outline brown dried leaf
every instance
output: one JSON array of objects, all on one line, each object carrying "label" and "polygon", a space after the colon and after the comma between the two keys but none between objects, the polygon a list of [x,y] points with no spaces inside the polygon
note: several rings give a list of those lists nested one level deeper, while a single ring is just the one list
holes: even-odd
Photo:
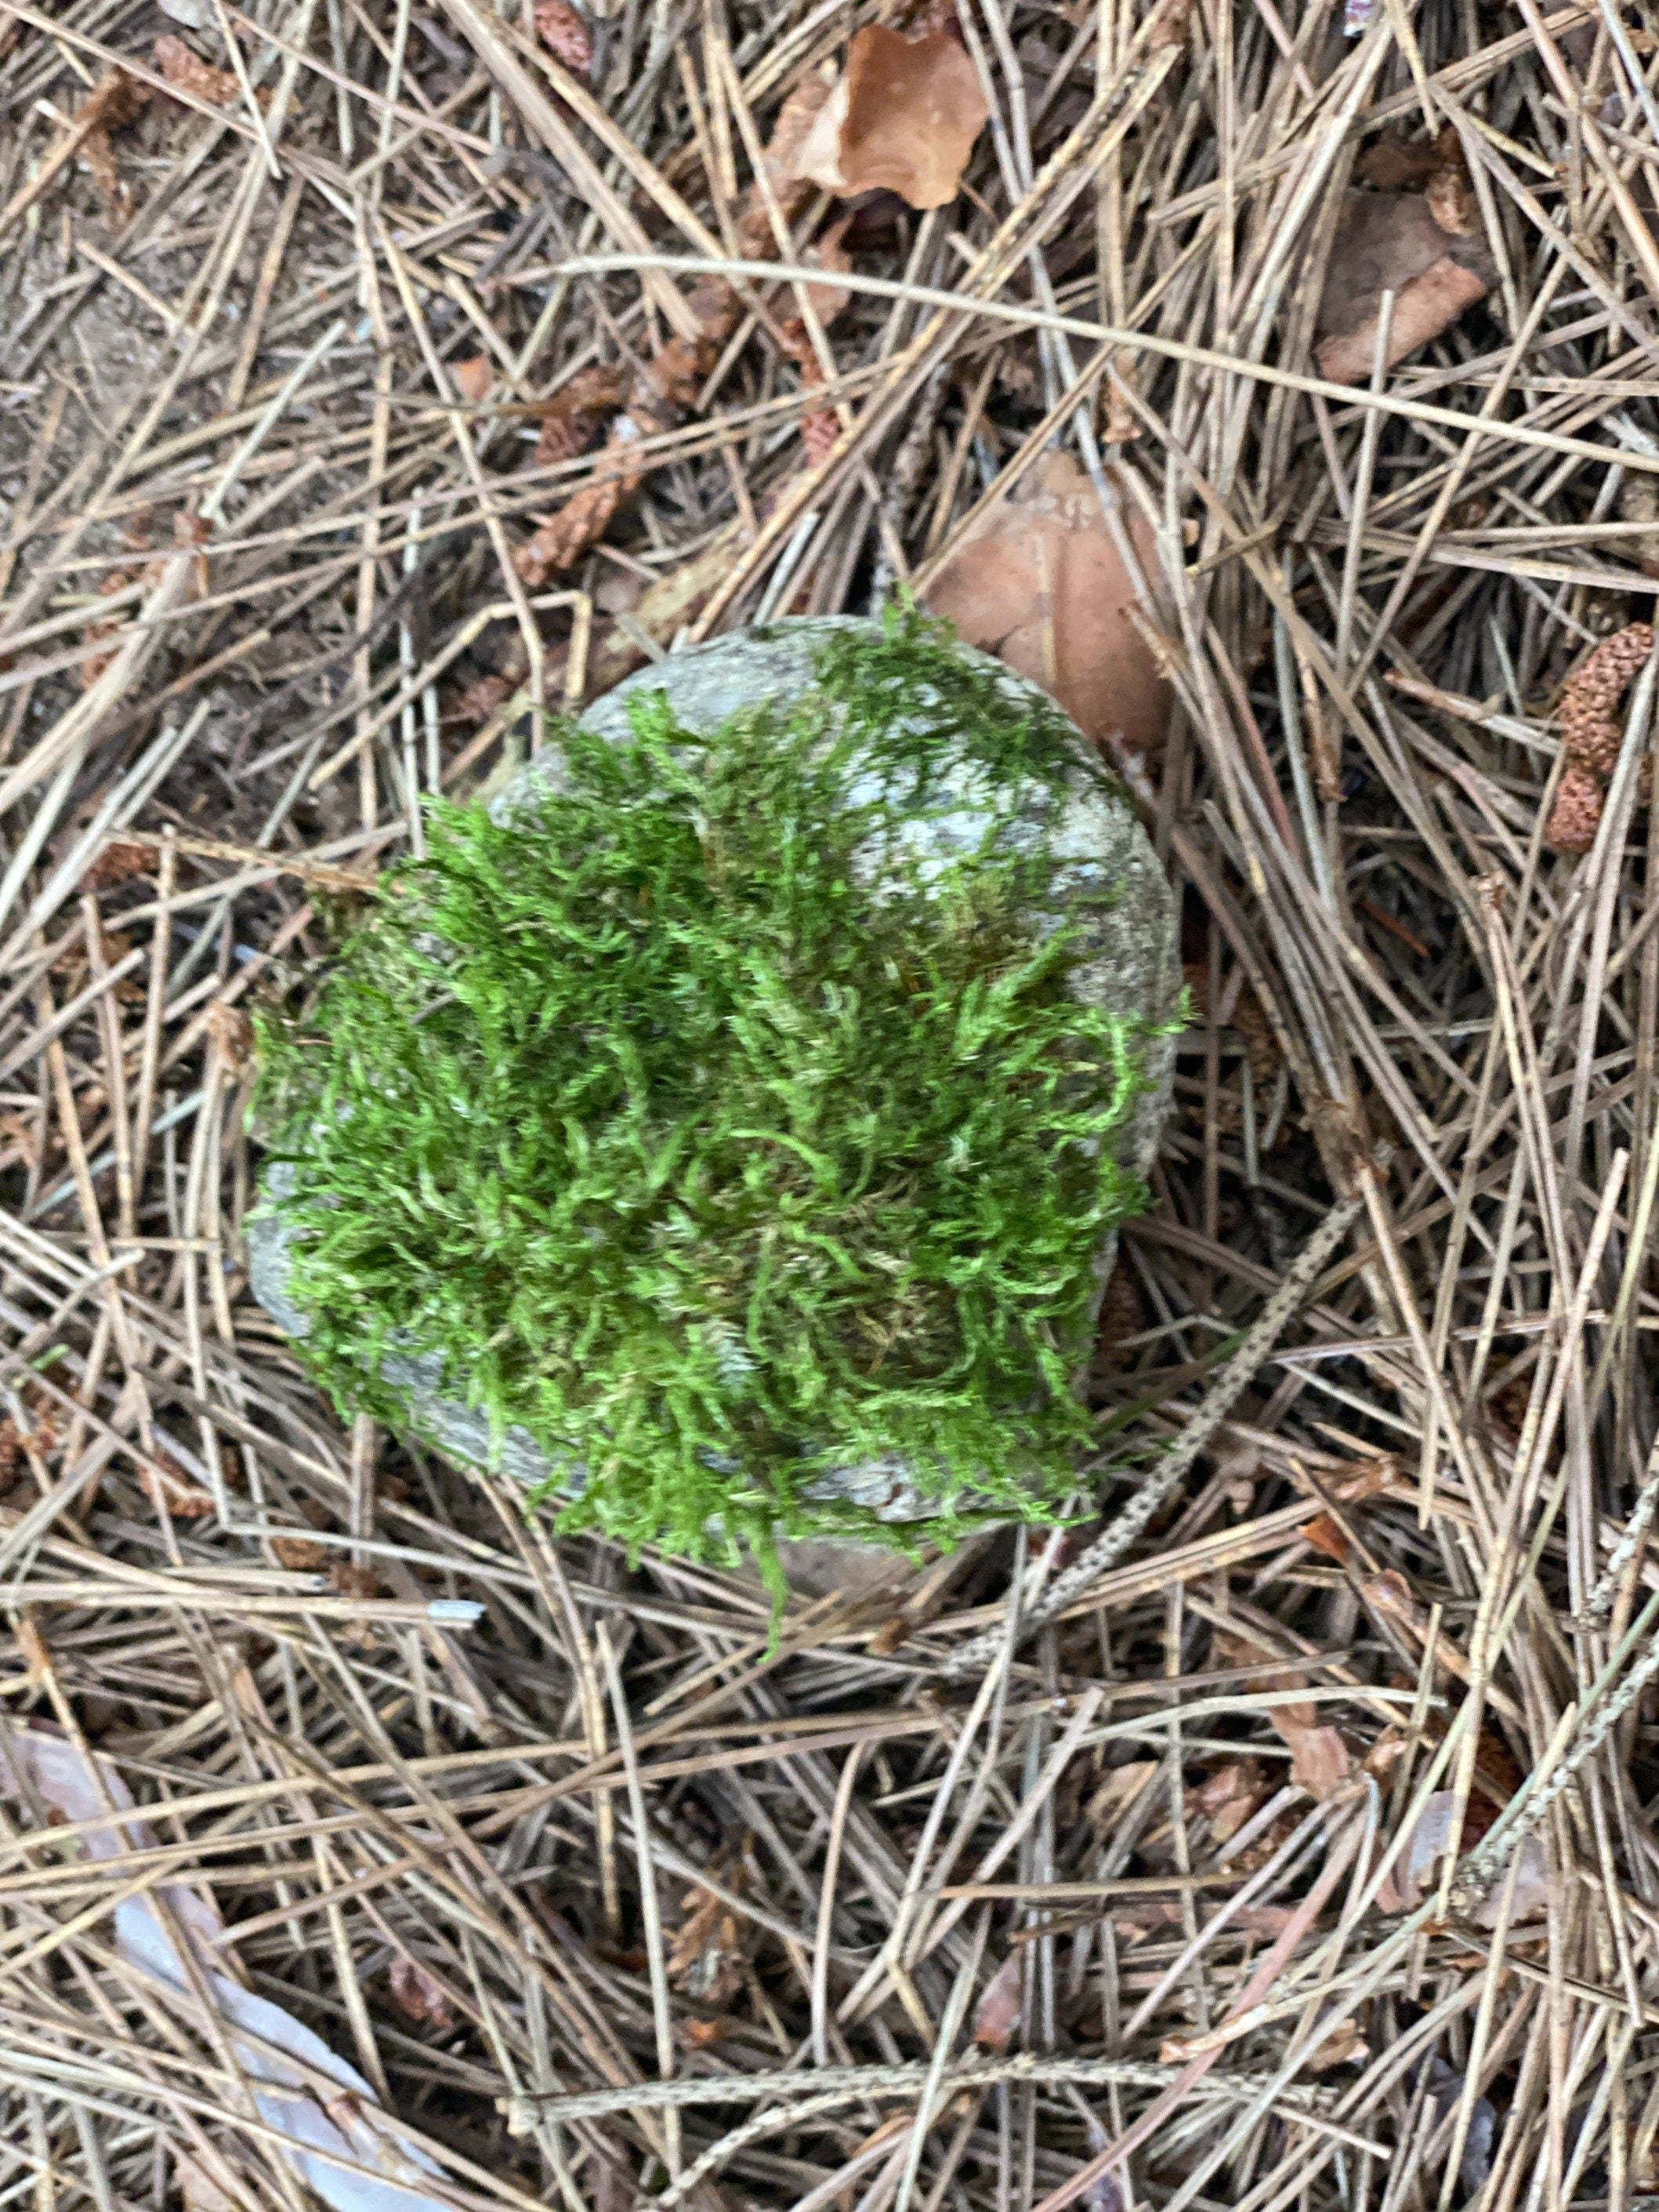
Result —
[{"label": "brown dried leaf", "polygon": [[[1181,1925],[1183,1917],[1182,1905],[1174,1899],[1142,1898],[1114,1906],[1109,1917],[1115,1931],[1132,1941],[1158,1929]],[[1227,1925],[1231,1932],[1273,1937],[1281,1934],[1291,1917],[1291,1908],[1275,1906],[1247,1907],[1229,1916]],[[1255,1861],[1247,1856],[1229,1863],[1235,1872],[1253,1866]]]},{"label": "brown dried leaf", "polygon": [[1295,1807],[1286,1807],[1253,1840],[1229,1856],[1228,1869],[1236,1875],[1247,1875],[1267,1865],[1295,1832],[1299,1815]]},{"label": "brown dried leaf", "polygon": [[100,79],[76,114],[76,121],[108,131],[124,127],[131,123],[152,99],[152,89],[118,68]]},{"label": "brown dried leaf", "polygon": [[375,1600],[385,1595],[386,1586],[380,1573],[371,1566],[337,1561],[329,1571],[330,1585],[337,1595],[362,1602]]},{"label": "brown dried leaf", "polygon": [[974,2043],[981,2049],[995,2052],[1005,2051],[1019,2021],[1022,2006],[1022,1958],[1017,1951],[1002,1962],[983,1991],[974,2014],[972,2034]]},{"label": "brown dried leaf", "polygon": [[1453,235],[1472,235],[1475,228],[1474,197],[1468,179],[1460,162],[1441,169],[1430,179],[1425,191],[1425,204],[1441,228]]},{"label": "brown dried leaf", "polygon": [[76,115],[76,125],[88,127],[81,151],[105,207],[106,216],[112,228],[122,228],[132,213],[132,200],[117,170],[112,133],[133,121],[152,99],[151,90],[117,68],[100,78]]},{"label": "brown dried leaf", "polygon": [[450,364],[450,374],[461,398],[471,404],[478,404],[488,399],[495,382],[494,365],[489,355],[480,354]]},{"label": "brown dried leaf", "polygon": [[[853,256],[845,243],[852,219],[845,216],[827,228],[817,241],[805,248],[801,257],[803,265],[822,270],[830,277],[843,275],[853,270]],[[848,306],[852,295],[846,287],[832,283],[806,285],[806,295],[821,324],[827,329]]]},{"label": "brown dried leaf", "polygon": [[592,38],[586,21],[569,0],[537,0],[532,15],[537,33],[556,60],[574,75],[586,80],[591,69],[592,56]]},{"label": "brown dried leaf", "polygon": [[1182,1906],[1172,1899],[1144,1897],[1114,1903],[1109,1917],[1113,1931],[1129,1946],[1159,1929],[1180,1923],[1182,1918]]},{"label": "brown dried leaf", "polygon": [[1363,383],[1372,373],[1382,294],[1392,289],[1395,301],[1385,366],[1393,366],[1437,335],[1486,294],[1491,268],[1480,249],[1463,244],[1437,222],[1425,198],[1413,193],[1352,192],[1349,197],[1334,240],[1319,312],[1316,362],[1320,374],[1335,383]]},{"label": "brown dried leaf", "polygon": [[84,142],[82,154],[103,205],[107,222],[112,230],[123,228],[131,219],[133,210],[131,193],[118,175],[112,143],[106,131],[95,129]]},{"label": "brown dried leaf", "polygon": [[458,2022],[442,1984],[428,1969],[410,1957],[400,1956],[392,1962],[388,1977],[390,1993],[394,2002],[408,2019],[418,2024],[429,2025],[443,2034],[453,2030]]},{"label": "brown dried leaf", "polygon": [[849,46],[846,76],[825,100],[793,159],[791,173],[846,197],[872,189],[893,190],[917,210],[945,205],[956,197],[969,156],[990,112],[977,70],[958,40],[943,29],[912,40],[881,25],[866,25],[855,33]]},{"label": "brown dried leaf", "polygon": [[[92,690],[117,658],[113,650],[108,652],[90,653],[79,665],[79,679],[84,690]],[[112,621],[87,624],[84,633],[84,641],[92,644],[118,635],[124,625],[119,621]]]},{"label": "brown dried leaf", "polygon": [[1380,193],[1394,193],[1420,187],[1442,166],[1436,140],[1406,141],[1384,136],[1371,142],[1355,164],[1354,175]]},{"label": "brown dried leaf", "polygon": [[289,1571],[309,1572],[320,1571],[329,1563],[330,1553],[327,1547],[310,1539],[295,1535],[281,1535],[271,1539],[271,1547],[279,1565]]},{"label": "brown dried leaf", "polygon": [[[803,319],[793,319],[781,325],[780,334],[785,352],[796,362],[803,387],[809,388],[825,381],[825,372]],[[833,449],[840,434],[840,424],[835,414],[824,410],[814,410],[803,416],[801,423],[802,441],[809,466],[821,466]],[[828,288],[811,287],[808,289],[817,293]]]},{"label": "brown dried leaf", "polygon": [[1351,1547],[1346,1533],[1330,1514],[1322,1511],[1312,1520],[1298,1528],[1296,1533],[1315,1550],[1333,1559],[1340,1565],[1346,1564],[1351,1553]]},{"label": "brown dried leaf", "polygon": [[[1453,1790],[1431,1793],[1377,1896],[1378,1909],[1388,1913],[1415,1910],[1429,1885],[1437,1862],[1449,1850],[1456,1796]],[[1547,1909],[1552,1897],[1547,1853],[1539,1836],[1524,1836],[1516,1850],[1519,1862],[1512,1918],[1520,1923]],[[1460,1850],[1466,1851],[1489,1829],[1495,1816],[1477,1796],[1468,1800],[1460,1840]],[[1470,1914],[1478,1924],[1491,1927],[1496,1922],[1501,1892],[1496,1889]]]},{"label": "brown dried leaf", "polygon": [[[208,591],[209,566],[204,549],[213,536],[212,525],[204,518],[180,508],[173,515],[172,528],[175,550],[192,550],[189,594],[191,599],[205,598]],[[147,580],[158,579],[167,566],[164,557],[149,564],[145,572]]]},{"label": "brown dried leaf", "polygon": [[619,509],[637,487],[641,477],[638,471],[583,488],[562,510],[542,524],[514,556],[514,568],[520,578],[533,589],[540,589],[549,578],[570,566],[601,537]]},{"label": "brown dried leaf", "polygon": [[1472,191],[1462,144],[1455,126],[1448,122],[1433,139],[1410,142],[1387,138],[1374,143],[1358,164],[1358,173],[1367,182],[1386,194],[1420,186],[1427,206],[1443,228],[1452,234],[1468,234],[1474,231]]},{"label": "brown dried leaf", "polygon": [[[545,521],[514,556],[515,570],[533,590],[570,566],[599,541],[616,514],[637,490],[646,471],[627,451],[644,438],[670,428],[696,405],[721,348],[738,327],[745,309],[734,288],[725,280],[710,280],[695,286],[688,301],[698,321],[699,335],[694,340],[678,336],[668,341],[628,389],[628,411],[612,425],[609,444],[627,464],[615,477],[578,491],[562,512]],[[811,186],[790,177],[775,181],[789,162],[791,149],[827,95],[825,88],[812,80],[792,94],[781,110],[765,161],[786,222],[794,220],[811,197]],[[739,253],[746,258],[765,258],[775,245],[766,197],[757,184],[749,189],[737,227]],[[556,430],[550,410],[537,450],[544,465],[581,450],[586,438],[573,414]],[[583,374],[617,380],[613,397],[591,403],[597,407],[617,404],[626,387],[615,368]]]},{"label": "brown dried leaf", "polygon": [[[183,40],[170,33],[156,40],[152,52],[152,64],[170,84],[211,105],[230,106],[241,99],[241,87],[234,71],[219,70],[203,61]],[[254,94],[261,108],[269,107],[271,94],[264,88]]]},{"label": "brown dried leaf", "polygon": [[708,336],[694,340],[678,337],[669,339],[653,358],[648,370],[649,382],[674,419],[694,408],[714,362],[718,349]]},{"label": "brown dried leaf", "polygon": [[1208,1818],[1210,1844],[1218,1848],[1237,1832],[1267,1800],[1267,1786],[1265,1773],[1256,1760],[1248,1758],[1224,1765],[1201,1784],[1186,1793],[1188,1809]]},{"label": "brown dried leaf", "polygon": [[1364,1756],[1361,1764],[1364,1771],[1376,1780],[1385,1781],[1407,1752],[1407,1740],[1400,1727],[1392,1724],[1384,1729]]},{"label": "brown dried leaf", "polygon": [[1321,300],[1317,328],[1322,338],[1344,336],[1373,316],[1381,294],[1390,288],[1398,293],[1413,278],[1425,273],[1446,253],[1449,242],[1419,193],[1349,191],[1337,228]]},{"label": "brown dried leaf", "polygon": [[1403,1574],[1397,1570],[1387,1570],[1368,1579],[1361,1589],[1366,1601],[1379,1610],[1413,1626],[1421,1624],[1422,1609]]},{"label": "brown dried leaf", "polygon": [[[1256,1687],[1291,1693],[1285,1700],[1268,1707],[1268,1717],[1291,1751],[1291,1779],[1316,1796],[1323,1799],[1348,1779],[1351,1765],[1349,1752],[1337,1729],[1320,1723],[1318,1705],[1310,1699],[1294,1696],[1308,1687],[1305,1675],[1292,1668],[1258,1679]],[[1247,1637],[1217,1629],[1212,1636],[1218,1664],[1259,1665],[1266,1655],[1263,1646]]]},{"label": "brown dried leaf", "polygon": [[617,364],[592,366],[579,372],[550,398],[532,404],[527,412],[543,423],[535,456],[538,465],[547,465],[589,450],[603,433],[605,416],[621,405],[628,390],[628,373]]},{"label": "brown dried leaf", "polygon": [[[747,1952],[745,1938],[750,1924],[740,1917],[723,1898],[698,1884],[684,1894],[681,1907],[686,1916],[675,1936],[666,1964],[669,1980],[696,2000],[718,2008],[744,1987]],[[720,1878],[735,1887],[744,1876],[741,1857],[723,1861]]]},{"label": "brown dried leaf", "polygon": [[822,466],[833,451],[840,434],[840,424],[835,416],[823,410],[816,410],[802,418],[801,429],[803,448],[808,465],[814,468]]},{"label": "brown dried leaf", "polygon": [[[1384,366],[1392,367],[1441,333],[1487,293],[1486,279],[1444,256],[1423,274],[1408,281],[1398,293]],[[1379,319],[1374,313],[1346,337],[1329,340],[1321,346],[1316,357],[1320,374],[1335,384],[1358,384],[1370,376]]]},{"label": "brown dried leaf", "polygon": [[[15,1421],[9,1419],[0,1425],[0,1495],[14,1487],[22,1471],[24,1463],[21,1438]],[[5,1121],[22,1120],[21,1116],[7,1115]],[[0,1133],[9,1137],[10,1133],[0,1127]]]},{"label": "brown dried leaf", "polygon": [[1272,1715],[1292,1752],[1290,1778],[1317,1799],[1328,1797],[1347,1781],[1351,1769],[1350,1754],[1337,1729],[1328,1725],[1310,1728],[1285,1725],[1279,1717],[1285,1708],[1274,1708]]},{"label": "brown dried leaf", "polygon": [[[965,642],[994,653],[1010,666],[1042,685],[1089,738],[1112,736],[1131,751],[1147,751],[1162,743],[1171,697],[1152,648],[1135,628],[1136,592],[1109,531],[1098,495],[1085,469],[1067,454],[1054,449],[1042,454],[1009,496],[986,511],[925,593],[927,607],[953,622]],[[1121,501],[1121,521],[1137,559],[1155,589],[1160,573],[1154,534],[1133,501]]]},{"label": "brown dried leaf", "polygon": [[[831,82],[822,77],[811,75],[800,80],[791,90],[780,109],[762,159],[769,178],[781,203],[803,182],[799,164],[805,145],[816,121],[831,96]],[[766,214],[761,198],[761,213]]]}]

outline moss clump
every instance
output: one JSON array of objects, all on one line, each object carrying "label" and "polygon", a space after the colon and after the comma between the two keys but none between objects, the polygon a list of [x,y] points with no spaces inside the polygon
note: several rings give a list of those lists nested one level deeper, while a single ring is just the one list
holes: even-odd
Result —
[{"label": "moss clump", "polygon": [[299,1350],[337,1399],[406,1427],[411,1413],[378,1373],[389,1350],[439,1353],[447,1389],[586,1474],[562,1522],[693,1554],[743,1541],[769,1559],[774,1532],[913,1539],[862,1508],[803,1494],[829,1465],[899,1457],[939,1501],[947,1538],[972,1510],[1051,1518],[1088,1422],[1070,1377],[1085,1348],[1102,1236],[1142,1194],[1114,1161],[1115,1140],[1139,1087],[1135,1025],[1077,1003],[1066,983],[1081,955],[1074,930],[1032,924],[1051,866],[1042,849],[1012,858],[994,836],[951,860],[911,859],[919,817],[962,811],[964,754],[991,786],[1058,787],[1079,764],[1069,724],[1011,693],[914,614],[825,649],[809,694],[741,714],[708,737],[678,726],[662,694],[635,704],[631,744],[559,728],[564,787],[505,824],[473,808],[433,807],[428,858],[397,871],[308,1007],[262,1024],[261,1124],[295,1180],[280,1210],[298,1227],[289,1290],[313,1324]]}]

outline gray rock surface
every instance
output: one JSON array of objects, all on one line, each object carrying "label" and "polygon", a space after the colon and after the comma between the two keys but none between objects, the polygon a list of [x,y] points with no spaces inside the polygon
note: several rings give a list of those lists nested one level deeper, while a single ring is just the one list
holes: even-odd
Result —
[{"label": "gray rock surface", "polygon": [[[1074,970],[1074,988],[1084,1001],[1113,1012],[1163,1018],[1175,1008],[1182,980],[1173,895],[1129,805],[1091,773],[1081,737],[1078,774],[1062,793],[1039,781],[1000,782],[968,758],[949,782],[960,795],[960,811],[916,821],[907,840],[906,861],[945,866],[954,854],[977,849],[994,823],[1003,850],[1030,850],[1046,838],[1057,862],[1048,876],[1051,897],[1036,916],[1040,927],[1060,927],[1080,896],[1111,892],[1111,903],[1085,909],[1089,957]],[[714,727],[738,707],[798,692],[812,680],[815,648],[830,630],[874,627],[846,617],[780,623],[688,650],[629,678],[586,713],[582,726],[618,743],[629,741],[628,703],[637,693],[667,690],[678,719],[694,730]],[[440,1390],[441,1363],[435,1354],[389,1354],[381,1373],[410,1405],[412,1426],[449,1456],[477,1465],[490,1457],[486,1417]],[[904,1462],[890,1460],[826,1468],[813,1494],[853,1500],[895,1522],[927,1518],[933,1510],[924,1486]],[[248,1220],[250,1280],[255,1297],[291,1335],[303,1336],[309,1322],[289,1295],[289,1228],[272,1212],[259,1212]],[[1150,1168],[1171,1092],[1176,1041],[1151,1038],[1145,1048],[1149,1085],[1121,1140],[1119,1159],[1139,1176]],[[550,746],[529,763],[496,796],[490,811],[502,820],[560,787],[564,757]],[[499,1462],[508,1477],[527,1486],[547,1480],[550,1463],[526,1431],[508,1430]],[[292,1182],[277,1163],[264,1176],[263,1198],[280,1203]],[[900,855],[872,847],[866,860],[872,887]],[[1116,1236],[1109,1234],[1097,1257],[1097,1296],[1115,1256]],[[985,655],[1011,695],[1043,695]],[[573,1465],[559,1471],[565,1489],[580,1489],[583,1470]],[[890,1559],[871,1547],[844,1546],[850,1566],[859,1553]],[[854,780],[848,795],[875,796]]]}]

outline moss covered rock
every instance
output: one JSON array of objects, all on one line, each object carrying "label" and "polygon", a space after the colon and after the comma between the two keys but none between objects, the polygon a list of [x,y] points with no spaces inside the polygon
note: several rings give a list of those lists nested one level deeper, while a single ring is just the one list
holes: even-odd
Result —
[{"label": "moss covered rock", "polygon": [[913,615],[875,623],[787,622],[679,654],[629,680],[551,740],[489,809],[436,809],[428,860],[401,869],[310,1003],[264,1025],[260,1113],[270,1148],[249,1235],[253,1288],[335,1396],[561,1502],[563,1522],[689,1553],[751,1547],[769,1562],[775,1538],[951,1541],[978,1521],[1051,1516],[1089,1427],[1072,1380],[1086,1355],[1119,1220],[1136,1206],[1168,1098],[1180,977],[1170,891],[1126,801],[1066,720],[1037,690]]}]

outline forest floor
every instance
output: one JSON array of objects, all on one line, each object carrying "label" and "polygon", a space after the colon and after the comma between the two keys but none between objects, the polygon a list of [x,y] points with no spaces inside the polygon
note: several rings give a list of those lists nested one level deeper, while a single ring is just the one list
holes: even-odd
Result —
[{"label": "forest floor", "polygon": [[[58,2212],[669,2207],[835,2212],[1465,2212],[1659,2203],[1659,1893],[1653,1220],[1659,1176],[1659,831],[1648,811],[1659,524],[1659,10],[1512,0],[959,0],[956,9],[782,0],[0,0],[0,2201]],[[491,788],[556,708],[684,644],[779,613],[865,613],[908,589],[1049,683],[1123,772],[1178,892],[1192,1006],[1164,1152],[1108,1291],[1079,1526],[982,1544],[885,1592],[792,1601],[775,1647],[752,1579],[528,1523],[506,1489],[332,1413],[246,1287],[251,1011],[319,959],[378,871],[420,845],[422,796]]]}]

